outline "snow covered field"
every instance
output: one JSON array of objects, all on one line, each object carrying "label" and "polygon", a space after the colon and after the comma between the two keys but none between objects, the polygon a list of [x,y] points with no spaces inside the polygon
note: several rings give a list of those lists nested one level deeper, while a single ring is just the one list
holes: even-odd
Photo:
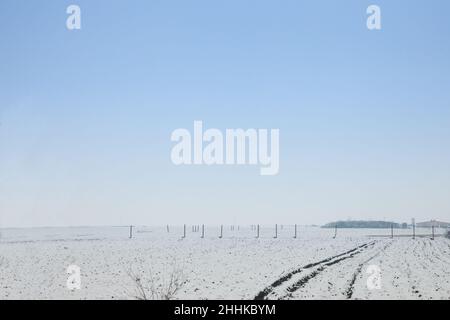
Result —
[{"label": "snow covered field", "polygon": [[[390,230],[353,229],[339,230],[334,240],[334,230],[311,227],[298,227],[298,238],[294,239],[293,226],[278,227],[278,238],[274,240],[274,227],[261,228],[260,239],[255,238],[256,231],[247,226],[232,230],[225,225],[223,239],[218,239],[219,227],[207,227],[204,239],[188,226],[186,239],[181,239],[183,232],[181,227],[171,227],[169,233],[164,227],[138,227],[134,229],[133,238],[128,240],[129,229],[125,227],[111,227],[8,229],[1,230],[0,249],[0,299],[133,299],[140,296],[137,278],[149,298],[151,291],[160,292],[167,290],[171,279],[182,283],[172,298],[179,299],[412,299],[450,299],[450,240],[439,236],[432,241],[429,236],[413,239],[408,236],[412,230],[395,230],[395,234],[406,236],[390,238]],[[81,288],[77,290],[68,290],[66,269],[71,265],[78,265],[81,271]],[[367,281],[373,274],[367,273],[369,265],[380,269],[381,288],[368,288]],[[422,235],[430,233],[428,229],[416,231]],[[437,235],[442,234],[444,230],[436,230]]]}]

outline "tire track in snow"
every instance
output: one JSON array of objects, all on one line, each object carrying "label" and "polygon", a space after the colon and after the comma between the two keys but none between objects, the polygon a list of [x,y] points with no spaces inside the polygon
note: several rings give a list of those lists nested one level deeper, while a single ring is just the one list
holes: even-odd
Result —
[{"label": "tire track in snow", "polygon": [[357,278],[361,273],[361,271],[364,265],[365,265],[370,261],[374,259],[387,249],[392,243],[392,241],[388,243],[374,255],[360,264],[359,265],[354,273],[352,278],[346,291],[345,290],[345,295],[347,299],[351,299],[353,295],[354,291],[354,286],[356,282]]},{"label": "tire track in snow", "polygon": [[[265,300],[269,298],[278,299],[283,299],[291,297],[294,292],[306,285],[309,281],[317,276],[321,272],[327,268],[353,257],[359,254],[369,247],[373,246],[377,241],[371,241],[340,254],[327,258],[317,262],[308,264],[302,267],[296,269],[286,274],[275,281],[255,296],[255,300]],[[297,275],[312,269],[312,272],[296,280]]]}]

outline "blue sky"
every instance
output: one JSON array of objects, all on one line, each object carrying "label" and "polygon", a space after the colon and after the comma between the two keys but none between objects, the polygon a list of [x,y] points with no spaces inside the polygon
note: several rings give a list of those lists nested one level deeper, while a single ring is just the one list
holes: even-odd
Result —
[{"label": "blue sky", "polygon": [[[446,1],[260,1],[179,1],[44,1],[2,0],[0,6],[0,225],[7,226],[208,223],[323,223],[337,219],[387,219],[399,221],[430,219],[450,220],[450,58],[450,3]],[[250,166],[175,166],[170,162],[171,132],[179,127],[192,130],[193,120],[202,120],[207,128],[280,128],[280,174],[272,177],[259,176],[259,168]],[[371,3],[381,6],[382,30],[370,32],[366,27],[366,9]],[[66,9],[71,3],[81,6],[82,30],[69,31],[66,27]]]}]

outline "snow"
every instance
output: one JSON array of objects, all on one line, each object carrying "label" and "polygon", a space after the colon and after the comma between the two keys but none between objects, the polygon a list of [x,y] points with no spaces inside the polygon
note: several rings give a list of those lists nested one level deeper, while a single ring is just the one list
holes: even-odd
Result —
[{"label": "snow", "polygon": [[[229,226],[224,226],[224,238],[218,239],[220,226],[206,226],[205,238],[201,239],[201,232],[192,232],[188,225],[186,239],[181,239],[183,227],[170,227],[169,234],[164,227],[135,227],[132,239],[128,239],[129,227],[38,228],[32,229],[1,229],[0,248],[0,299],[134,299],[137,295],[136,285],[130,274],[139,275],[147,290],[151,283],[164,288],[169,283],[170,275],[177,274],[185,284],[174,294],[174,299],[253,299],[257,296],[270,299],[450,299],[450,240],[440,236],[432,240],[427,236],[412,238],[409,230],[394,230],[395,234],[404,236],[389,238],[391,230],[346,229],[338,231],[337,237],[333,240],[334,230],[314,227],[298,227],[298,237],[294,239],[293,226],[278,226],[278,238],[274,239],[274,227],[261,227],[260,238],[255,239],[256,231],[247,226],[231,231]],[[81,271],[81,290],[69,290],[66,285],[68,277],[66,270],[69,265],[78,265]],[[369,289],[367,267],[374,265],[380,269],[381,289]],[[429,233],[429,229],[418,230],[418,234],[425,235]],[[441,235],[444,230],[436,230],[436,235]]]}]

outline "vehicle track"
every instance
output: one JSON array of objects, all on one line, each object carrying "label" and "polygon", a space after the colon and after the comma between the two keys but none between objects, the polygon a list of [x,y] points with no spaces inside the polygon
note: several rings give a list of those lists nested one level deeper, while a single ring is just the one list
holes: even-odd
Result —
[{"label": "vehicle track", "polygon": [[[353,257],[361,253],[371,246],[372,248],[377,241],[371,241],[340,254],[327,258],[317,262],[308,264],[302,267],[296,269],[284,275],[275,281],[269,286],[264,289],[255,296],[254,300],[282,299],[291,298],[293,293],[307,284],[310,280],[314,278],[328,267],[335,265]],[[304,276],[296,279],[299,274],[309,270],[314,270]]]},{"label": "vehicle track", "polygon": [[353,295],[354,291],[354,286],[358,276],[360,275],[363,267],[365,265],[378,256],[388,248],[392,243],[393,242],[389,242],[381,249],[375,254],[368,259],[361,263],[357,268],[352,278],[346,291],[345,290],[345,295],[347,299],[351,299]]}]

